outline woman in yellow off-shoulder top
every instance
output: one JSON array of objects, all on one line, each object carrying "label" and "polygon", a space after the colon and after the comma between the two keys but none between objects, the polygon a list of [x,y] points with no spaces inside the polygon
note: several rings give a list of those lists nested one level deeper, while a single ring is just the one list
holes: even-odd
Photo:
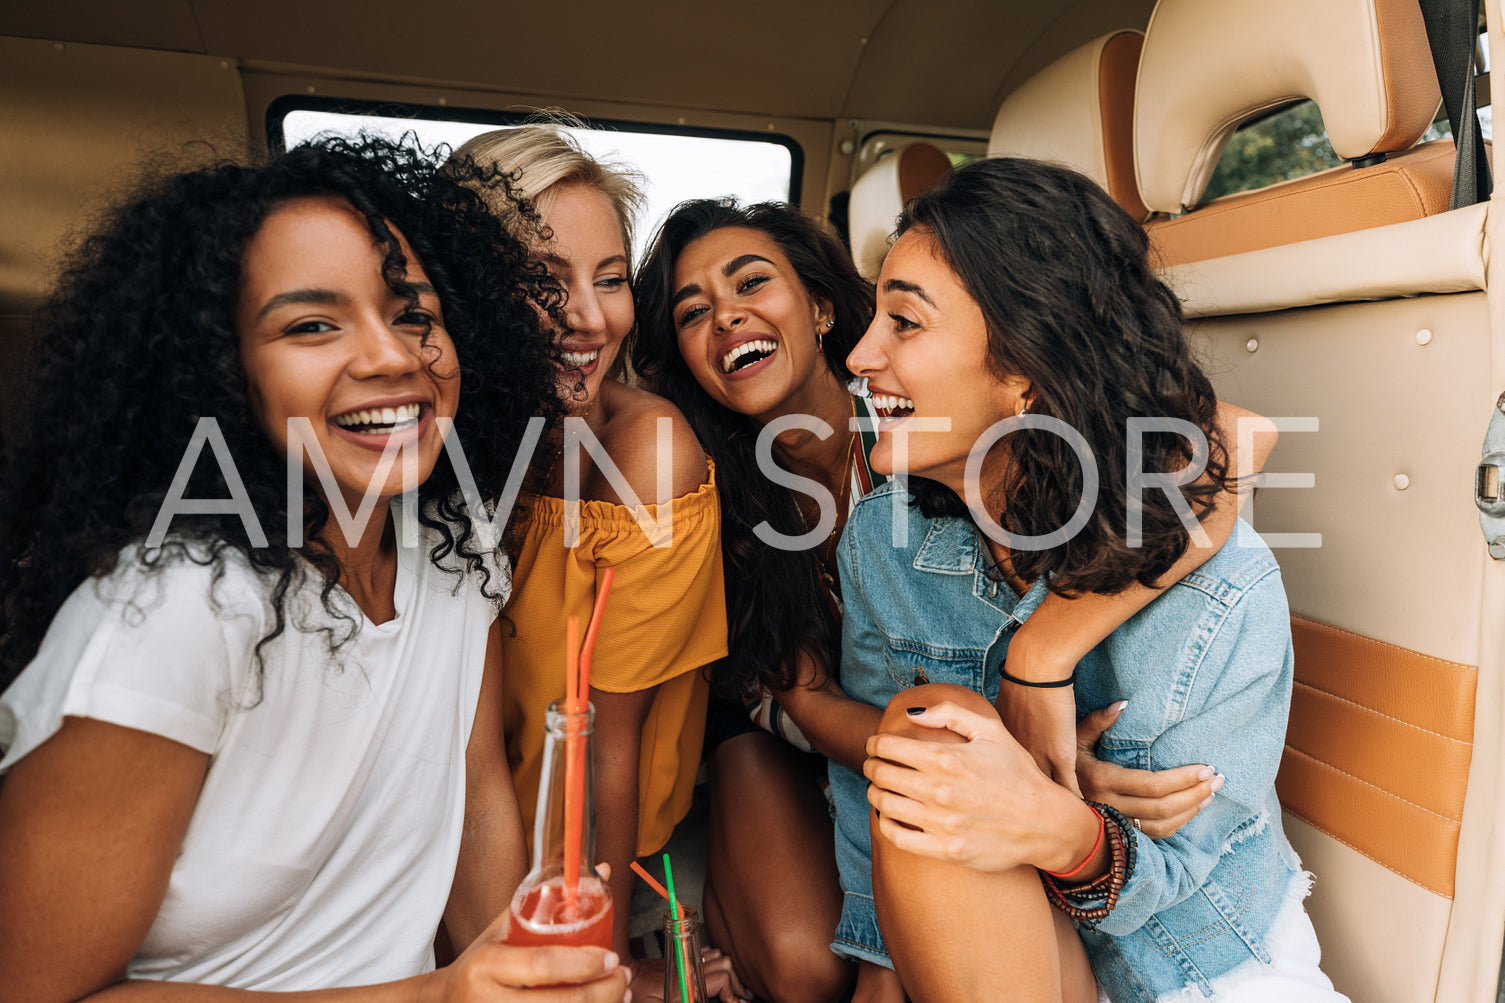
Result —
[{"label": "woman in yellow off-shoulder top", "polygon": [[[701,667],[727,654],[725,607],[719,537],[720,513],[713,475],[690,493],[673,499],[672,546],[656,549],[628,506],[597,500],[582,501],[577,546],[563,547],[568,506],[558,497],[532,497],[517,565],[519,584],[508,612],[517,634],[504,642],[506,674],[505,723],[509,760],[530,838],[542,758],[544,723],[541,708],[564,695],[565,638],[559,626],[570,614],[587,623],[601,576],[607,567],[618,569],[599,633],[591,674],[592,699],[598,705],[598,743],[602,760],[596,788],[598,805],[607,794],[608,758],[624,751],[604,730],[615,722],[605,717],[613,695],[652,694],[641,709],[636,856],[659,851],[688,808],[703,737],[708,689]],[[659,512],[656,505],[642,509],[651,530]]]},{"label": "woman in yellow off-shoulder top", "polygon": [[[612,867],[616,950],[626,959],[633,858],[660,850],[689,805],[704,730],[708,685],[701,668],[727,654],[719,501],[711,465],[679,410],[658,397],[610,378],[634,321],[628,254],[632,216],[643,197],[629,172],[600,164],[555,124],[489,132],[462,145],[453,155],[510,173],[513,187],[533,204],[543,228],[527,227],[508,203],[495,206],[521,230],[534,229],[533,252],[567,293],[558,337],[560,393],[573,417],[585,420],[581,439],[592,448],[566,449],[559,429],[551,429],[533,462],[535,493],[523,500],[513,597],[506,611],[515,631],[503,644],[504,724],[508,756],[526,830],[531,835],[542,756],[545,707],[564,695],[566,616],[588,620],[605,569],[616,568],[615,584],[599,631],[591,673],[597,756],[595,792],[598,855]],[[708,982],[725,982],[730,964],[713,951],[707,965]],[[566,468],[579,464],[578,501],[566,503]],[[634,965],[644,988],[656,974]],[[659,479],[665,462],[673,475]]]}]

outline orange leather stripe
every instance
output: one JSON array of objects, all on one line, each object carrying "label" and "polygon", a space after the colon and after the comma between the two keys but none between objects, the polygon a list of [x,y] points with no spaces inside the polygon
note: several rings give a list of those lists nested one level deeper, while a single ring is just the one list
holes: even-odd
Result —
[{"label": "orange leather stripe", "polygon": [[1459,824],[1441,821],[1423,811],[1394,800],[1373,787],[1287,748],[1276,786],[1285,809],[1330,836],[1416,884],[1446,898],[1453,898]]},{"label": "orange leather stripe", "polygon": [[1428,656],[1300,616],[1291,617],[1296,659],[1296,678],[1303,683],[1416,726],[1463,742],[1472,742],[1476,668]]},{"label": "orange leather stripe", "polygon": [[1417,141],[1417,126],[1436,110],[1439,95],[1435,86],[1436,78],[1420,5],[1412,0],[1380,0],[1374,5],[1387,107],[1387,130],[1370,150],[1392,152],[1404,150]]},{"label": "orange leather stripe", "polygon": [[1459,827],[1471,755],[1476,669],[1394,646],[1303,617],[1292,616],[1296,679],[1286,749],[1276,787],[1284,807],[1316,828],[1432,892],[1452,897]]},{"label": "orange leather stripe", "polygon": [[1149,211],[1140,198],[1133,159],[1133,108],[1137,77],[1144,36],[1139,31],[1124,31],[1114,36],[1104,45],[1099,57],[1099,97],[1107,188],[1111,196],[1140,223],[1148,218]]},{"label": "orange leather stripe", "polygon": [[952,164],[943,151],[928,142],[916,142],[901,150],[898,169],[901,200],[905,202],[935,186],[943,176],[949,172]]},{"label": "orange leather stripe", "polygon": [[1287,745],[1345,772],[1368,779],[1383,778],[1381,785],[1395,796],[1452,821],[1461,820],[1464,786],[1438,780],[1465,776],[1471,757],[1471,744],[1429,732],[1298,682],[1293,696]]},{"label": "orange leather stripe", "polygon": [[1418,147],[1378,165],[1359,170],[1344,165],[1298,179],[1216,199],[1184,215],[1147,223],[1157,266],[1166,267],[1421,218],[1448,210],[1454,160],[1452,143],[1444,140]]}]

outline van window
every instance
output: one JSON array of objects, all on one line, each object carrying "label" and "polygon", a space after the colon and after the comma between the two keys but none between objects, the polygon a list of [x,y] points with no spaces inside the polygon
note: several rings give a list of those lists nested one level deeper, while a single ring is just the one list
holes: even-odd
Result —
[{"label": "van window", "polygon": [[892,129],[878,129],[863,135],[853,166],[853,181],[877,163],[913,142],[928,142],[941,150],[955,167],[984,158],[986,154],[986,137],[971,133],[944,134]]},{"label": "van window", "polygon": [[[744,203],[764,201],[797,201],[803,158],[798,142],[784,135],[705,129],[674,129],[648,124],[595,121],[582,129],[569,129],[586,151],[604,160],[626,164],[642,173],[647,203],[635,229],[634,258],[640,260],[662,220],[675,205],[687,199],[733,195]],[[268,132],[272,145],[290,148],[327,133],[352,136],[364,131],[396,138],[411,131],[426,148],[444,144],[452,149],[478,133],[525,124],[526,116],[390,105],[362,108],[359,102],[340,102],[338,108],[317,107],[300,99],[294,108],[277,101],[268,112]],[[441,110],[453,117],[427,117]]]}]

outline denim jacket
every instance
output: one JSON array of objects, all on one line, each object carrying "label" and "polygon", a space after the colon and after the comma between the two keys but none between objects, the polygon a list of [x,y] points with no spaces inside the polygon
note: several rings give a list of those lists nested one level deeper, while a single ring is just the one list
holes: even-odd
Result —
[{"label": "denim jacket", "polygon": [[[1269,963],[1264,937],[1288,898],[1304,896],[1308,882],[1283,832],[1274,783],[1282,752],[1293,679],[1288,607],[1276,562],[1255,532],[1242,522],[1228,545],[1108,637],[1079,664],[1075,691],[1079,716],[1125,698],[1129,705],[1100,741],[1099,759],[1147,771],[1198,763],[1213,765],[1227,778],[1213,802],[1171,838],[1156,841],[1136,832],[1138,863],[1112,912],[1083,937],[1098,980],[1114,1002],[1148,1001],[1193,985],[1210,996],[1209,981],[1252,959]],[[926,519],[892,483],[859,503],[839,545],[845,604],[841,681],[849,696],[882,708],[900,690],[924,681],[958,683],[996,700],[1009,639],[1047,594],[1041,581],[1020,598],[984,573],[991,560],[978,530],[963,518]],[[832,763],[831,778],[837,813],[837,852],[845,901],[834,951],[888,965],[872,904],[866,778]]]}]

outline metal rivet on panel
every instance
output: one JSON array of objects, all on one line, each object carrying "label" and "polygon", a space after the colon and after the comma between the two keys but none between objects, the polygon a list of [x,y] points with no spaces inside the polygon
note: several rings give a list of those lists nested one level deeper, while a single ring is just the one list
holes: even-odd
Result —
[{"label": "metal rivet on panel", "polygon": [[1431,330],[1423,328],[1417,331],[1415,337],[1416,343],[1420,346],[1427,346],[1431,341],[1433,336]]},{"label": "metal rivet on panel", "polygon": [[221,69],[230,69],[230,62],[227,60],[222,60],[218,62]]},{"label": "metal rivet on panel", "polygon": [[1405,474],[1396,474],[1393,479],[1394,487],[1398,490],[1404,491],[1409,487],[1410,481],[1409,477]]},{"label": "metal rivet on panel", "polygon": [[845,156],[851,156],[855,150],[855,145],[853,141],[849,139],[845,139],[840,143],[839,148],[841,154]]},{"label": "metal rivet on panel", "polygon": [[677,124],[681,126],[686,124],[686,118],[683,116],[679,116],[677,119]]},{"label": "metal rivet on panel", "polygon": [[1257,338],[1249,338],[1245,345],[1246,351],[1252,354],[1258,350],[1259,346],[1259,342]]},{"label": "metal rivet on panel", "polygon": [[314,94],[316,90],[315,85],[306,85],[306,92],[310,94]]},{"label": "metal rivet on panel", "polygon": [[447,98],[442,96],[437,99],[438,105],[443,106],[447,106]]},{"label": "metal rivet on panel", "polygon": [[65,47],[63,43],[53,43],[53,49],[60,52],[64,51]]}]

